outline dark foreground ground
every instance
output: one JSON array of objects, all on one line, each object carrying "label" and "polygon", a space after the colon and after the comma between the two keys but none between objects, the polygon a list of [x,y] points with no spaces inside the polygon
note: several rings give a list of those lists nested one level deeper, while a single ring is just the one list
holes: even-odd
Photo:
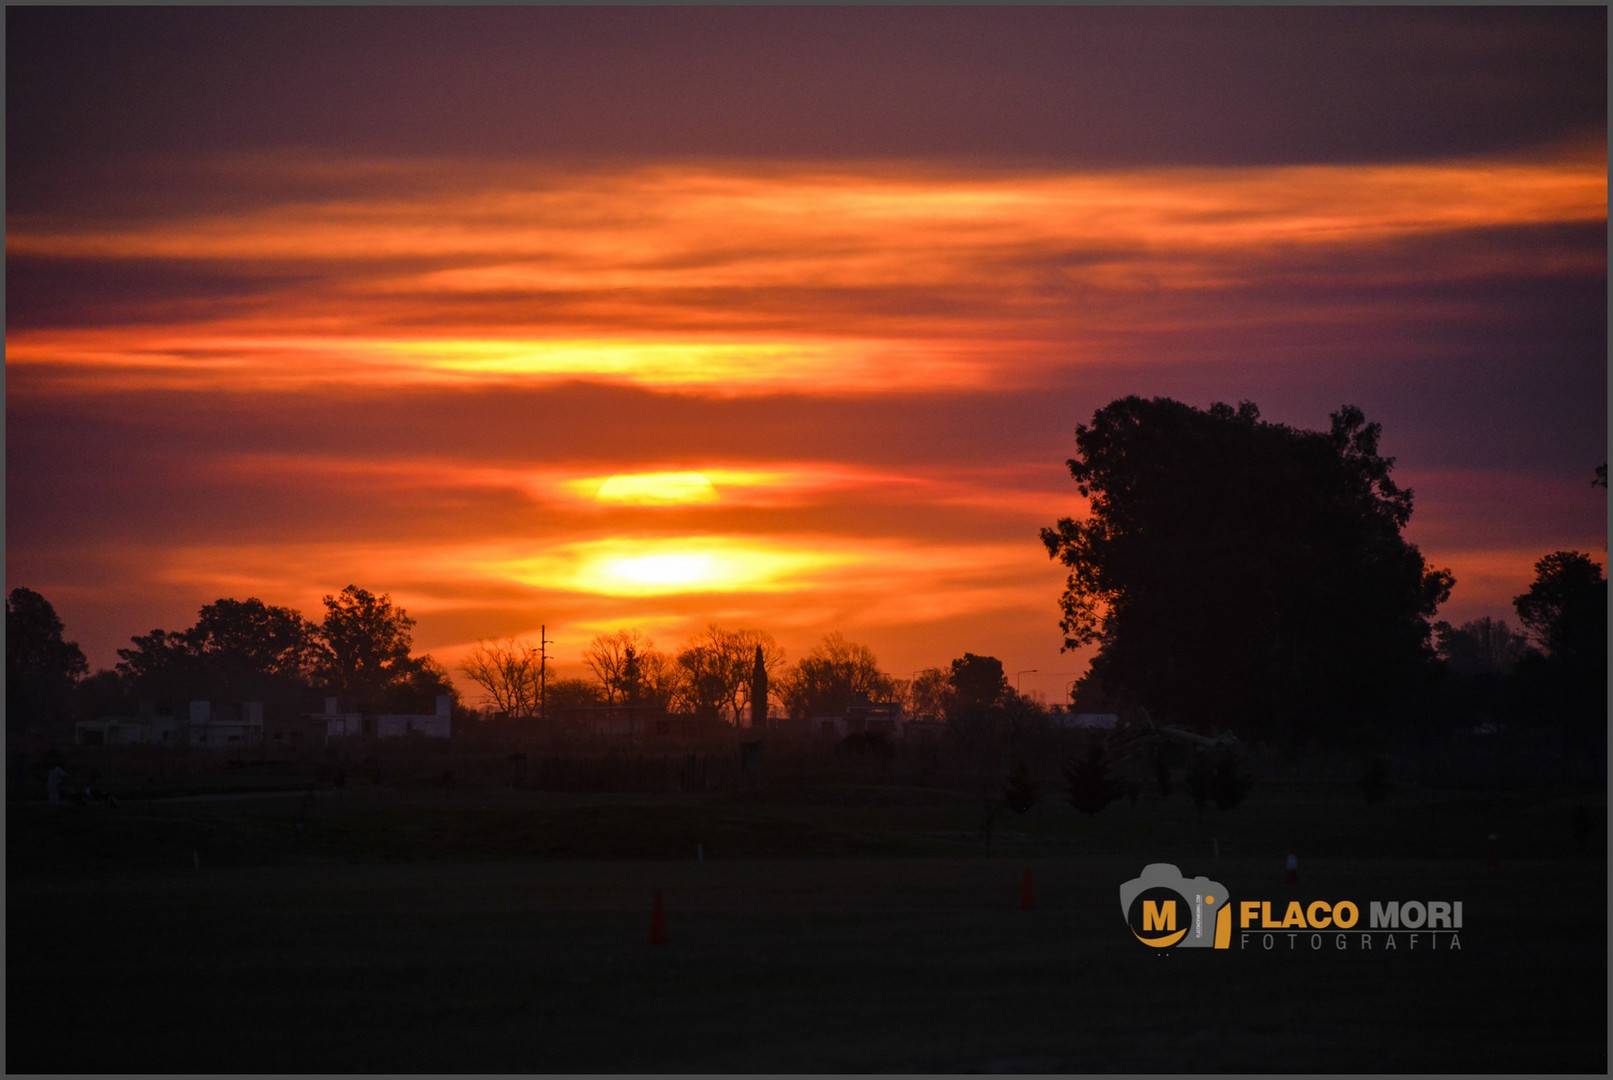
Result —
[{"label": "dark foreground ground", "polygon": [[[1370,809],[1314,791],[1268,792],[1228,815],[1176,805],[1113,806],[1088,819],[1049,799],[1028,818],[1000,820],[987,858],[975,806],[942,799],[690,796],[539,796],[518,792],[399,794],[376,790],[86,809],[13,804],[8,815],[7,1068],[9,1072],[1184,1072],[1607,1072],[1606,859],[1603,833],[1578,849],[1559,820],[1579,792],[1489,798],[1418,796]],[[1129,936],[1119,910],[1117,887],[1154,860],[1223,881],[1237,898],[1463,900],[1461,951],[1401,940],[1395,952],[1299,940],[1224,952],[1147,949]],[[1499,820],[1516,846],[1491,870],[1473,833]],[[1300,886],[1284,886],[1280,854],[1306,837]],[[648,945],[655,891],[664,896],[669,945]],[[1032,871],[1035,910],[1020,908],[1025,870]]]}]

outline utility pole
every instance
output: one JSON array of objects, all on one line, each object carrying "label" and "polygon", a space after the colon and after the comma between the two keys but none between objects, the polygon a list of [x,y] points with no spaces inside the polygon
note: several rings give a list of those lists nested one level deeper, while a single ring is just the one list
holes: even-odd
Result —
[{"label": "utility pole", "polygon": [[547,644],[546,633],[546,625],[540,625],[540,648],[529,652],[539,655],[540,659],[539,677],[540,681],[539,720],[541,726],[546,718],[546,648]]}]

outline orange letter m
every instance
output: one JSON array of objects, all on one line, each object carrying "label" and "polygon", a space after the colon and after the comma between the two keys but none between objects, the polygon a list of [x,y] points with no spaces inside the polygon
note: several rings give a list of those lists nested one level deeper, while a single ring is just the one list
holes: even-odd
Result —
[{"label": "orange letter m", "polygon": [[1174,902],[1145,900],[1143,906],[1143,932],[1159,931],[1174,932],[1175,926],[1176,906]]}]

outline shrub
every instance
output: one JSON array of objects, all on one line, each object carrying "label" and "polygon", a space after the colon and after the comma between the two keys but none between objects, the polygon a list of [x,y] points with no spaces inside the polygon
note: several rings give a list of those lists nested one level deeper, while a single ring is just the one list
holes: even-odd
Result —
[{"label": "shrub", "polygon": [[1088,742],[1085,754],[1080,760],[1069,762],[1064,771],[1068,786],[1068,801],[1076,810],[1089,814],[1095,814],[1124,792],[1124,785],[1110,775],[1103,744],[1094,738]]}]

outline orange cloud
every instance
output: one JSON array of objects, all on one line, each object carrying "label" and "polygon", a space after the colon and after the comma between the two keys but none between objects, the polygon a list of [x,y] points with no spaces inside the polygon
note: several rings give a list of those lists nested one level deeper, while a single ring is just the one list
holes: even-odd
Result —
[{"label": "orange cloud", "polygon": [[494,464],[430,457],[349,457],[336,454],[226,454],[195,467],[222,482],[290,484],[307,491],[334,489],[351,495],[449,490],[495,489],[518,493],[543,506],[581,511],[618,507],[699,509],[808,507],[835,502],[867,500],[965,508],[1038,520],[1077,513],[1084,504],[1058,462],[1009,467],[912,466],[899,470],[832,461],[771,461],[760,457],[744,463],[633,459],[563,467],[546,463]]},{"label": "orange cloud", "polygon": [[[339,193],[306,202],[271,201],[226,215],[177,211],[160,220],[125,223],[11,220],[6,249],[12,258],[103,259],[278,267],[300,284],[267,279],[212,315],[138,325],[21,327],[8,338],[8,362],[121,386],[530,383],[580,378],[724,394],[788,391],[862,393],[1033,384],[1046,365],[1111,353],[1107,341],[1134,316],[1130,297],[1205,295],[1282,279],[1307,252],[1341,254],[1443,233],[1606,221],[1605,151],[1542,160],[1157,170],[1071,174],[959,172],[889,166],[661,166],[572,173],[499,163],[361,162],[346,186],[328,163],[255,162],[263,170],[327,169]],[[1491,252],[1491,265],[1424,253],[1434,264],[1373,266],[1374,282],[1483,274],[1506,256]],[[1553,250],[1563,269],[1597,271],[1580,252]],[[242,161],[197,167],[240,177]]]},{"label": "orange cloud", "polygon": [[[548,630],[568,664],[597,631],[637,625],[670,649],[705,622],[768,627],[797,655],[830,628],[870,642],[897,672],[984,650],[1062,686],[1056,603],[1064,578],[1036,541],[1036,527],[1083,510],[1063,465],[1068,429],[1043,461],[1018,463],[988,423],[955,449],[953,426],[991,392],[1058,385],[1072,424],[1106,392],[1154,391],[1161,364],[1236,353],[1239,373],[1275,355],[1320,370],[1319,351],[1353,364],[1383,344],[1396,363],[1425,347],[1459,351],[1466,342],[1407,325],[1475,326],[1489,279],[1605,276],[1605,246],[1580,241],[1606,222],[1606,148],[1530,160],[1070,173],[872,165],[681,165],[585,171],[491,162],[242,159],[194,166],[175,180],[230,190],[232,213],[175,209],[129,221],[10,219],[6,244],[16,281],[46,263],[69,290],[76,263],[154,282],[132,300],[85,285],[61,315],[18,321],[7,335],[12,401],[32,401],[36,441],[73,391],[104,393],[75,430],[101,433],[149,399],[116,391],[225,390],[230,397],[166,396],[169,417],[218,399],[247,414],[259,407],[241,391],[275,391],[235,450],[226,423],[186,424],[186,438],[144,437],[139,469],[109,458],[129,448],[119,432],[92,437],[74,480],[115,473],[146,492],[119,508],[142,535],[99,540],[114,526],[72,518],[57,488],[35,481],[38,524],[10,561],[30,585],[95,580],[62,593],[70,604],[119,603],[103,639],[179,622],[214,597],[255,595],[317,614],[320,596],[353,582],[388,592],[420,619],[416,642],[449,663],[475,639]],[[1506,613],[1546,546],[1531,541],[1585,519],[1582,492],[1557,501],[1478,469],[1472,476],[1406,475],[1419,494],[1411,537],[1459,578],[1449,617]],[[618,384],[579,419],[564,402],[530,425],[512,388],[551,391],[579,380]],[[745,439],[668,439],[692,399],[776,395],[777,402],[703,401],[695,424],[745,424]],[[376,415],[363,410],[398,389],[431,406]],[[212,275],[228,283],[224,301],[187,292]],[[492,398],[506,406],[498,439],[482,436]],[[1086,385],[1070,371],[1103,363],[1115,373]],[[43,439],[33,456],[43,471],[63,458]],[[922,417],[884,430],[884,416],[907,407]],[[865,401],[800,402],[799,395],[865,396]],[[298,201],[252,191],[328,191]],[[326,426],[351,421],[348,438],[324,440]],[[86,531],[70,550],[55,522]]]}]

